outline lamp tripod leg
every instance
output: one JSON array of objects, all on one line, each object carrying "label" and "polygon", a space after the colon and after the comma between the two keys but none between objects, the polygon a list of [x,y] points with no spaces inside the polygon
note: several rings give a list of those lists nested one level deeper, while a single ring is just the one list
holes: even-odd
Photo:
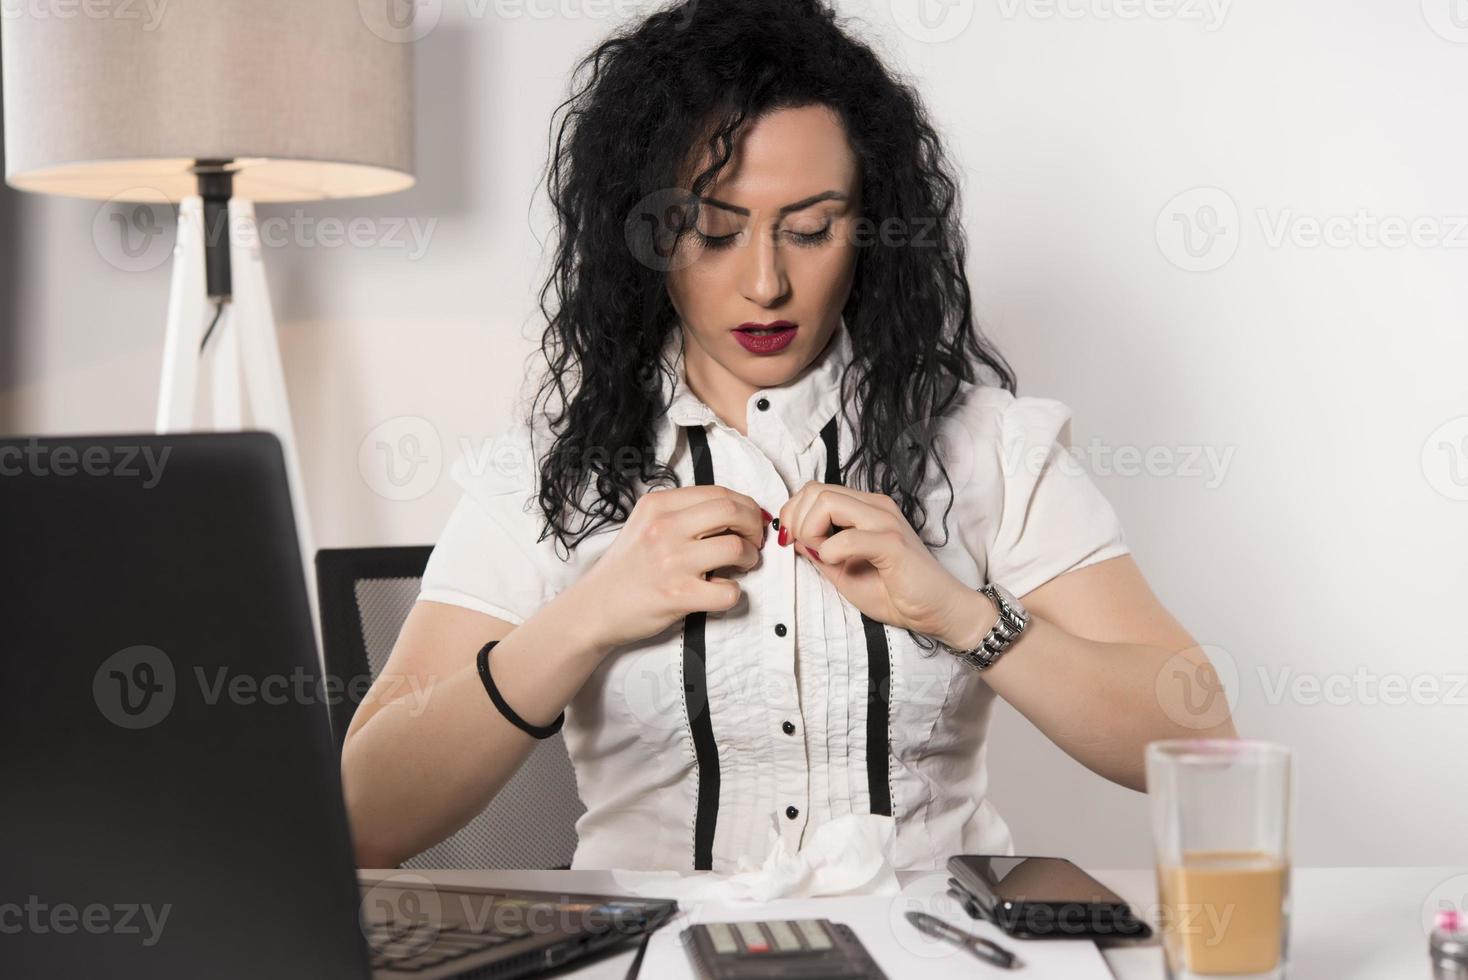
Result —
[{"label": "lamp tripod leg", "polygon": [[155,428],[159,434],[193,430],[198,390],[198,350],[207,316],[208,302],[204,263],[204,230],[202,197],[194,195],[182,199],[179,206],[172,270],[160,389]]}]

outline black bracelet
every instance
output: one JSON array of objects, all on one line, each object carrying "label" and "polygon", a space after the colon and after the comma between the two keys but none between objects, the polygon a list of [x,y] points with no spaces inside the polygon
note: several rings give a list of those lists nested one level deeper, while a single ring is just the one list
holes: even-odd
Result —
[{"label": "black bracelet", "polygon": [[538,739],[546,739],[556,734],[562,727],[565,715],[563,710],[550,725],[538,726],[528,723],[512,710],[503,698],[493,680],[488,667],[488,653],[500,641],[490,641],[483,646],[477,656],[477,665],[480,678],[491,700],[504,717],[521,730]]}]

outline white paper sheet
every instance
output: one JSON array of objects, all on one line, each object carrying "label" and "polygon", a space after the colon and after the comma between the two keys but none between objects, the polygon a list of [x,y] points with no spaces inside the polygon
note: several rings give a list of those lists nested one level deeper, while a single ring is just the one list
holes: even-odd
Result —
[{"label": "white paper sheet", "polygon": [[[1095,943],[1085,940],[1019,940],[1008,937],[990,923],[971,920],[946,893],[946,874],[936,873],[913,880],[897,895],[871,895],[777,900],[763,903],[718,900],[680,901],[680,914],[652,936],[638,976],[668,980],[697,977],[678,934],[693,922],[810,918],[823,918],[849,925],[890,980],[920,977],[924,980],[940,980],[994,976],[1030,980],[1113,980],[1111,972]],[[974,935],[993,940],[1015,954],[1023,964],[1019,969],[1002,969],[977,958],[967,950],[918,932],[904,917],[909,909],[927,911]]]}]

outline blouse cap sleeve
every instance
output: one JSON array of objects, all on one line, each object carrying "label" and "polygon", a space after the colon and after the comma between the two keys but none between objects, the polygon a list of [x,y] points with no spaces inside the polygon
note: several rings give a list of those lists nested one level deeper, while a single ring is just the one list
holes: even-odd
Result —
[{"label": "blouse cap sleeve", "polygon": [[555,554],[553,535],[538,541],[545,523],[538,499],[536,463],[525,428],[513,426],[483,451],[459,457],[451,467],[451,477],[463,491],[428,559],[417,598],[462,606],[520,626],[564,587],[563,564]]},{"label": "blouse cap sleeve", "polygon": [[1069,406],[1056,399],[1015,395],[1001,388],[978,388],[969,423],[990,435],[989,443],[998,457],[988,461],[994,478],[979,482],[990,489],[978,522],[980,543],[987,557],[987,578],[1019,597],[1059,575],[1129,552],[1118,515],[1072,451]]}]

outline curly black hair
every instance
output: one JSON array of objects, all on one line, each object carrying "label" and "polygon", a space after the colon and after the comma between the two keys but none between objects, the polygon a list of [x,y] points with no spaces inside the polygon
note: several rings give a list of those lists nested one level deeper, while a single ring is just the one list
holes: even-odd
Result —
[{"label": "curly black hair", "polygon": [[[867,45],[850,36],[823,0],[688,0],[658,10],[612,35],[577,63],[569,96],[552,115],[553,145],[545,177],[560,231],[554,265],[538,297],[547,325],[539,351],[549,368],[534,400],[556,435],[540,464],[539,501],[547,527],[568,550],[605,523],[624,523],[636,501],[638,479],[649,487],[679,483],[670,466],[647,451],[666,405],[660,351],[679,322],[666,290],[666,242],[638,240],[644,214],[678,189],[696,140],[706,140],[713,162],[685,190],[689,204],[670,229],[675,240],[690,228],[699,197],[729,161],[740,127],[774,110],[824,104],[839,117],[858,162],[862,227],[887,228],[889,220],[922,232],[900,242],[882,234],[860,243],[852,287],[843,311],[854,354],[840,381],[843,399],[860,407],[859,443],[843,455],[842,482],[891,495],[920,535],[926,519],[922,499],[936,427],[958,398],[960,381],[1015,386],[1013,371],[973,323],[957,185],[937,134],[913,86],[895,76]],[[584,515],[575,537],[563,521],[563,509]]]}]

